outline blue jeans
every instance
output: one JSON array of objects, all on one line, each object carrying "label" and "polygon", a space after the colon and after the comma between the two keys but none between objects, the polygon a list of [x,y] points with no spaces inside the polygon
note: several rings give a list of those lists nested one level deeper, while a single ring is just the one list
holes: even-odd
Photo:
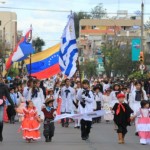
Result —
[{"label": "blue jeans", "polygon": [[3,121],[3,116],[4,110],[4,106],[0,106],[0,123],[4,122]]}]

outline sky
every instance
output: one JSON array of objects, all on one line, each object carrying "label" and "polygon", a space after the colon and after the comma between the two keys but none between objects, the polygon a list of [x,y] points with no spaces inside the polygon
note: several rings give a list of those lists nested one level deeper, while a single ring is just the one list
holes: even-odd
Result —
[{"label": "sky", "polygon": [[[94,8],[98,3],[102,3],[104,8],[108,11],[107,12],[109,17],[111,13],[116,13],[118,9],[121,10],[128,10],[129,13],[133,13],[134,15],[134,12],[141,9],[141,2],[142,0],[24,0],[26,1],[20,0],[0,0],[0,11],[9,11],[16,12],[17,16],[17,25],[18,30],[22,30],[24,34],[29,28],[30,24],[32,24],[33,28],[33,38],[37,37],[38,36],[44,40],[45,41],[45,45],[43,48],[43,50],[48,48],[59,42],[65,26],[67,22],[67,16],[69,15],[70,11],[77,12],[81,11],[90,12],[92,8]],[[144,20],[147,20],[150,16],[150,0],[144,0],[145,8],[144,12],[145,12]],[[9,7],[26,8],[37,9],[46,10],[44,9],[53,10],[60,10],[65,12],[42,11],[35,11],[19,9],[7,9],[2,7]],[[3,1],[5,1],[5,4],[2,4]]]}]

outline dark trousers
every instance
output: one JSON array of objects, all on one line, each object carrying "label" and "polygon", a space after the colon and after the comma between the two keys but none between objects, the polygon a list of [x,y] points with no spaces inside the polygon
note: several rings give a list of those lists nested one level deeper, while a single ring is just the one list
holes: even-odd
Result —
[{"label": "dark trousers", "polygon": [[55,128],[54,123],[55,122],[49,122],[52,120],[48,119],[45,119],[44,122],[44,127],[43,134],[45,138],[47,138],[51,139],[54,135]]},{"label": "dark trousers", "polygon": [[[67,125],[68,127],[69,123],[69,118],[64,118],[66,119],[61,119],[61,122],[62,126]],[[71,112],[61,112],[61,114],[65,114],[66,113],[67,114],[71,114]]]},{"label": "dark trousers", "polygon": [[127,132],[127,126],[125,125],[120,124],[116,126],[118,127],[117,132],[118,133],[122,133],[124,136]]},{"label": "dark trousers", "polygon": [[15,117],[16,113],[14,107],[10,106],[8,106],[7,109],[7,114],[10,121],[10,122],[14,122]]},{"label": "dark trousers", "polygon": [[3,113],[4,107],[2,106],[0,106],[0,142],[2,140],[2,136],[3,126]]},{"label": "dark trousers", "polygon": [[[97,101],[96,104],[96,111],[99,110],[101,110],[101,101]],[[98,118],[93,118],[93,123],[99,123],[101,121],[101,117],[96,117]]]},{"label": "dark trousers", "polygon": [[92,121],[87,121],[83,119],[81,121],[81,137],[83,138],[89,136],[90,131],[92,123]]}]

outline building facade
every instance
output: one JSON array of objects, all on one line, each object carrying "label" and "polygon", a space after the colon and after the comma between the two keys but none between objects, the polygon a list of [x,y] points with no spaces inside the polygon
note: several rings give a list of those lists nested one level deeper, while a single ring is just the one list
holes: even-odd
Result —
[{"label": "building facade", "polygon": [[0,39],[2,46],[1,53],[1,57],[3,56],[4,58],[8,57],[9,53],[12,51],[16,44],[17,38],[17,16],[15,12],[2,12],[1,10],[0,15]]},{"label": "building facade", "polygon": [[79,29],[79,46],[81,50],[83,55],[82,56],[88,59],[89,57],[94,59],[97,60],[99,68],[98,66],[99,73],[104,71],[103,67],[103,60],[102,62],[103,56],[100,49],[101,45],[110,41],[119,41],[117,42],[121,45],[125,45],[126,43],[124,42],[128,40],[125,39],[131,39],[134,37],[140,37],[141,35],[140,31],[141,21],[140,19],[132,18],[118,18],[114,19],[82,19],[80,20]]}]

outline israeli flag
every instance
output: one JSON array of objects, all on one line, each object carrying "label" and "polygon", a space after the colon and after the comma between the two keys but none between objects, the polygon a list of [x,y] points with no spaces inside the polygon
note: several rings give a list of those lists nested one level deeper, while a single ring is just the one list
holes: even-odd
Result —
[{"label": "israeli flag", "polygon": [[67,76],[69,78],[71,78],[75,73],[77,69],[76,64],[77,59],[78,55],[78,50],[76,42],[75,30],[74,25],[74,18],[72,14],[69,17],[68,23],[67,24],[63,32],[63,34],[61,38],[61,47],[59,57],[59,62],[60,68],[63,74]]}]

